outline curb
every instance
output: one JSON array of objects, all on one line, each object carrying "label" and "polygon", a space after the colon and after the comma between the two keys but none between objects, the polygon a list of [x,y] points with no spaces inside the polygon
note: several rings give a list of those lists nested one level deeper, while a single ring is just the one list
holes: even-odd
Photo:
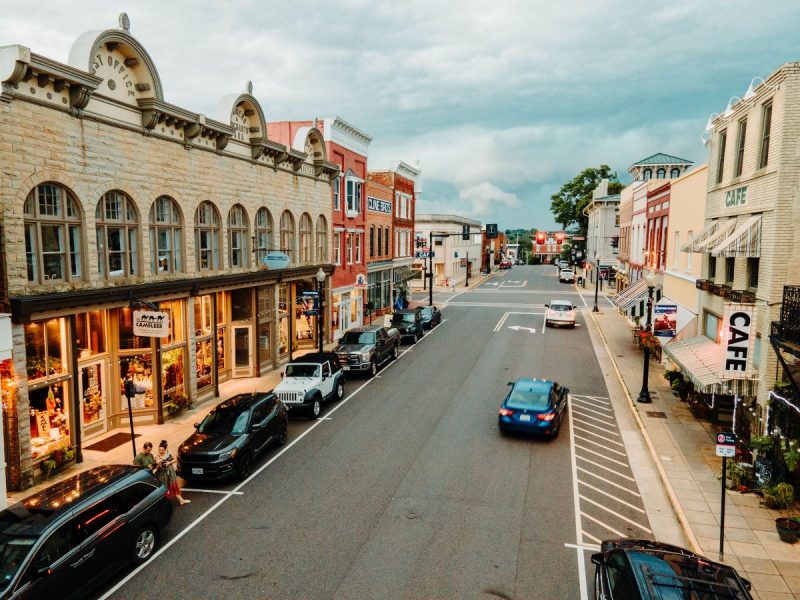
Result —
[{"label": "curb", "polygon": [[628,406],[638,427],[653,460],[673,510],[689,543],[691,551],[701,556],[705,556],[698,542],[665,471],[653,444],[637,410],[614,357],[609,347],[604,334],[593,313],[589,311],[589,314],[602,341],[627,400]]}]

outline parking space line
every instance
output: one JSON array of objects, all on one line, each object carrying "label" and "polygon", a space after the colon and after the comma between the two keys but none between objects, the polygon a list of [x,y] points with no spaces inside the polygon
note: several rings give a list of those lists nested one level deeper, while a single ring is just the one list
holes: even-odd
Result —
[{"label": "parking space line", "polygon": [[209,493],[213,494],[232,495],[244,495],[244,492],[238,491],[217,490],[207,489],[186,488],[182,488],[181,491],[184,492]]},{"label": "parking space line", "polygon": [[620,437],[619,434],[614,431],[609,430],[587,422],[581,422],[581,426],[582,425],[586,427],[591,427],[595,429],[598,429],[606,433],[614,436],[618,438]]},{"label": "parking space line", "polygon": [[[609,443],[611,443],[624,448],[624,444],[610,439],[600,435],[594,432],[575,426],[575,429],[602,439]],[[592,426],[587,424],[586,424],[588,426]]]},{"label": "parking space line", "polygon": [[593,472],[578,466],[577,469],[582,472],[617,488],[637,497],[641,497],[639,493],[631,490],[619,484],[609,480]]},{"label": "parking space line", "polygon": [[[598,418],[583,414],[579,412],[574,413],[576,414],[582,419],[590,419],[607,426],[611,425],[614,422],[610,423],[599,419]],[[575,408],[579,408],[581,407],[577,407]]]},{"label": "parking space line", "polygon": [[596,492],[606,496],[619,503],[623,504],[628,507],[642,514],[647,514],[644,510],[636,506],[618,498],[617,497],[587,483],[579,480],[579,483],[587,487],[588,487]]},{"label": "parking space line", "polygon": [[580,403],[583,403],[590,406],[594,409],[601,410],[613,414],[613,409],[600,406],[596,403],[588,402],[585,398],[570,396],[570,400],[576,401]]},{"label": "parking space line", "polygon": [[604,466],[589,459],[582,456],[576,456],[576,458],[580,459],[595,466],[611,473],[617,476],[625,479],[635,484],[635,479],[626,475],[622,474],[617,471]]},{"label": "parking space line", "polygon": [[582,512],[582,516],[583,516],[599,525],[617,536],[621,538],[626,538],[628,537],[625,533],[620,532],[601,521],[587,514]]},{"label": "parking space line", "polygon": [[597,552],[601,549],[599,545],[589,544],[584,543],[582,544],[575,544],[565,543],[564,545],[565,547],[577,549],[590,552]]},{"label": "parking space line", "polygon": [[627,457],[626,453],[606,447],[604,444],[600,443],[576,434],[576,439],[579,439],[587,443],[593,444],[601,447],[604,451],[613,453],[623,457]]},{"label": "parking space line", "polygon": [[603,543],[600,539],[590,534],[584,530],[580,533],[585,537],[586,537],[590,539],[598,544],[598,549],[600,548],[599,544]]},{"label": "parking space line", "polygon": [[615,517],[628,523],[639,528],[649,534],[652,534],[652,531],[648,528],[640,524],[633,520],[628,518],[589,498],[582,495],[579,495],[581,499],[586,501],[607,512]]},{"label": "parking space line", "polygon": [[593,409],[590,409],[582,405],[575,407],[583,411],[597,415],[601,417],[609,420],[615,422],[613,415],[607,415],[597,411]]},{"label": "parking space line", "polygon": [[576,444],[576,448],[579,448],[584,451],[595,455],[608,461],[619,465],[623,467],[630,468],[628,463],[615,459],[608,457],[603,454]]},{"label": "parking space line", "polygon": [[[576,539],[576,543],[582,543],[582,538],[579,533],[583,531],[581,516],[577,470],[577,455],[575,446],[573,422],[574,424],[572,404],[567,402],[567,409],[569,418],[570,430],[570,449],[571,467],[573,483],[573,496]],[[580,600],[588,600],[588,589],[586,577],[586,569],[585,562],[582,550],[577,549],[577,557],[579,584]]]}]

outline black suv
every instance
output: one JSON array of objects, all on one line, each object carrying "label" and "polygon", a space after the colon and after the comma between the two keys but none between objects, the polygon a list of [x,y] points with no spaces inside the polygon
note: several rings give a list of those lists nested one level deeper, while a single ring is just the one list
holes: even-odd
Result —
[{"label": "black suv", "polygon": [[592,555],[592,563],[596,565],[594,592],[594,600],[657,600],[670,598],[724,598],[732,600],[752,600],[749,581],[740,577],[732,567],[709,560],[683,548],[650,540],[624,539],[602,541],[601,552]]},{"label": "black suv", "polygon": [[424,329],[421,312],[420,308],[395,310],[391,319],[391,327],[396,328],[400,334],[401,340],[412,339],[414,344],[424,336]]},{"label": "black suv", "polygon": [[195,425],[196,431],[180,445],[178,454],[179,474],[186,479],[219,479],[235,476],[242,480],[249,476],[255,456],[271,444],[284,445],[288,437],[288,409],[272,392],[236,395],[219,404],[199,423]]},{"label": "black suv", "polygon": [[433,306],[425,306],[420,309],[423,326],[424,329],[432,329],[441,323],[441,313],[437,307]]},{"label": "black suv", "polygon": [[149,470],[125,465],[108,465],[91,469],[66,479],[0,512],[0,550],[2,558],[0,585],[4,585],[0,598],[84,598],[126,563],[140,564],[149,559],[155,551],[160,533],[170,521],[173,511],[172,504],[166,497],[167,490]]}]

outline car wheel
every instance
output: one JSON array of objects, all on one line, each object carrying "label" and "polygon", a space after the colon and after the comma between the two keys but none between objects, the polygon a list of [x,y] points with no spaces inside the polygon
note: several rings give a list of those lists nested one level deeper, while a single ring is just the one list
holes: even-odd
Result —
[{"label": "car wheel", "polygon": [[252,470],[252,464],[253,460],[251,455],[249,452],[245,452],[241,457],[238,462],[236,471],[238,476],[239,480],[245,480],[250,474]]},{"label": "car wheel", "polygon": [[319,397],[315,397],[309,410],[309,414],[312,419],[317,419],[321,412],[321,402]]},{"label": "car wheel", "polygon": [[399,356],[399,349],[396,343],[393,347],[391,356],[392,360],[396,360]]},{"label": "car wheel", "polygon": [[335,397],[337,401],[339,401],[343,399],[345,393],[343,384],[341,380],[336,384]]},{"label": "car wheel", "polygon": [[573,323],[570,323],[570,327],[574,329],[575,327],[575,322],[571,322]]},{"label": "car wheel", "polygon": [[131,558],[133,563],[138,565],[147,561],[153,554],[157,546],[158,538],[158,529],[153,525],[149,524],[139,529],[133,540],[133,545],[131,549]]},{"label": "car wheel", "polygon": [[378,369],[377,364],[375,360],[372,360],[370,364],[370,368],[369,373],[370,377],[374,377],[377,375]]},{"label": "car wheel", "polygon": [[281,446],[285,445],[288,439],[288,418],[284,420],[284,421],[278,434],[277,441],[277,445]]},{"label": "car wheel", "polygon": [[422,338],[422,334],[420,332],[416,332],[418,333],[415,333],[415,338],[414,342],[416,343]]}]

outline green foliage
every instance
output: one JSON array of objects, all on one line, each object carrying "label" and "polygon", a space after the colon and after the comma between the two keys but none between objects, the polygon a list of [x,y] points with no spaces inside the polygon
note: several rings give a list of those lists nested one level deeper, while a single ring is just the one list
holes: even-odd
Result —
[{"label": "green foliage", "polygon": [[756,451],[760,453],[766,453],[774,448],[774,438],[771,436],[755,436],[751,438],[750,443],[748,447],[750,451]]},{"label": "green foliage", "polygon": [[795,472],[800,464],[800,453],[793,444],[789,449],[783,453],[783,457],[786,464],[787,469],[791,472]]},{"label": "green foliage", "polygon": [[676,379],[683,379],[683,376],[681,372],[677,370],[669,370],[669,369],[665,371],[664,376],[672,385]]},{"label": "green foliage", "polygon": [[551,196],[551,211],[554,215],[556,220],[566,229],[572,224],[577,224],[579,231],[583,236],[587,233],[588,219],[582,212],[592,199],[592,193],[602,179],[609,179],[608,194],[618,194],[624,187],[617,179],[617,175],[608,165],[602,164],[599,168],[591,167],[585,169],[570,181],[563,184],[559,192]]},{"label": "green foliage", "polygon": [[794,490],[791,484],[785,482],[781,482],[774,486],[768,486],[761,489],[766,504],[771,507],[780,509],[788,507],[794,500]]}]

